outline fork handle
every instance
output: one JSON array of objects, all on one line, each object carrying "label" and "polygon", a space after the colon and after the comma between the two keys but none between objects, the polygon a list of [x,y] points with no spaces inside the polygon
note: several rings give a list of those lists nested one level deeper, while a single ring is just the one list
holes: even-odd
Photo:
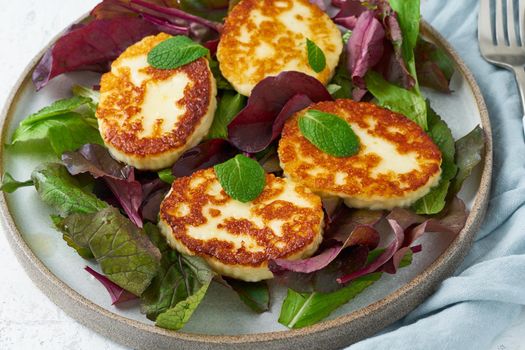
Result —
[{"label": "fork handle", "polygon": [[522,123],[524,134],[525,132],[525,67],[523,66],[514,66],[513,69],[516,79],[521,100],[522,106],[523,115],[522,119]]}]

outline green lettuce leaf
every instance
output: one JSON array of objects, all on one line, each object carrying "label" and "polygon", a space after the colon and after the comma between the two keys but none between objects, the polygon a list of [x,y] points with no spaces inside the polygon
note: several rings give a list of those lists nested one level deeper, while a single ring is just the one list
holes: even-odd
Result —
[{"label": "green lettuce leaf", "polygon": [[78,180],[71,176],[63,165],[56,163],[43,163],[33,171],[31,178],[42,201],[51,206],[55,211],[64,216],[74,213],[94,213],[108,207],[108,204],[82,188]]},{"label": "green lettuce leaf", "polygon": [[366,84],[368,89],[377,100],[379,105],[405,116],[417,123],[425,130],[427,130],[427,106],[423,97],[416,92],[404,89],[388,82],[378,73],[374,71],[369,71],[365,77]]},{"label": "green lettuce leaf", "polygon": [[156,226],[149,223],[144,228],[151,241],[158,247],[162,255],[159,272],[150,285],[141,296],[141,310],[151,320],[156,320],[158,326],[170,329],[180,329],[188,320],[204,296],[213,276],[213,272],[201,258],[183,255],[169,248],[164,237],[160,233]]},{"label": "green lettuce leaf", "polygon": [[436,214],[442,211],[445,207],[451,181],[455,177],[458,170],[454,160],[455,156],[455,145],[452,133],[449,127],[433,109],[432,109],[428,103],[427,107],[428,113],[429,135],[440,150],[442,154],[442,163],[441,168],[442,172],[440,181],[428,194],[421,198],[412,205],[412,209],[418,214]]},{"label": "green lettuce leaf", "polygon": [[153,245],[145,233],[134,225],[115,208],[110,207],[91,214],[71,214],[59,223],[59,227],[77,247],[89,249],[101,267],[104,274],[113,282],[135,295],[140,296],[157,275],[160,267],[161,254],[158,248]]},{"label": "green lettuce leaf", "polygon": [[7,172],[3,174],[2,180],[0,186],[0,190],[5,192],[6,193],[12,193],[18,189],[19,188],[23,187],[32,186],[34,181],[30,180],[22,182],[15,180],[10,173]]},{"label": "green lettuce leaf", "polygon": [[208,134],[208,139],[214,139],[219,138],[224,139],[228,139],[228,133],[227,126],[233,119],[246,105],[246,97],[234,92],[229,91],[225,91],[218,103],[217,111],[216,111],[213,122]]},{"label": "green lettuce leaf", "polygon": [[226,283],[236,292],[241,300],[246,305],[252,310],[257,313],[262,313],[268,311],[270,306],[270,297],[268,285],[266,281],[254,282],[247,282],[240,280],[228,278],[229,279],[225,279]]},{"label": "green lettuce leaf", "polygon": [[[362,292],[376,281],[382,276],[382,272],[374,272],[351,281],[348,285],[334,292],[328,293],[321,293],[317,292],[307,293],[299,293],[289,288],[282,306],[280,316],[278,322],[290,328],[300,328],[314,324],[329,316],[335,310],[348,302]],[[367,259],[367,264],[371,264],[376,259],[385,251],[381,247],[370,252]],[[399,267],[401,268],[409,266],[412,262],[413,254],[409,249],[400,262]]]},{"label": "green lettuce leaf", "polygon": [[457,141],[455,145],[456,151],[456,155],[455,159],[458,166],[458,170],[457,175],[451,185],[450,192],[454,194],[458,193],[461,188],[464,181],[469,176],[476,165],[481,161],[485,146],[485,138],[483,130],[477,125],[472,131]]},{"label": "green lettuce leaf", "polygon": [[[397,13],[399,24],[403,34],[402,49],[403,58],[412,77],[417,77],[414,54],[414,50],[416,46],[419,34],[420,18],[420,0],[390,0],[390,4],[393,10]],[[416,78],[416,84],[415,89],[419,94],[419,87]]]},{"label": "green lettuce leaf", "polygon": [[[59,156],[64,152],[74,150],[86,143],[103,143],[98,130],[95,116],[93,110],[89,110],[89,104],[93,102],[90,98],[79,96],[74,97],[57,101],[24,119],[15,131],[12,138],[11,144],[44,139],[48,141],[56,155]],[[75,112],[85,105],[88,105],[88,111],[83,114]]]}]

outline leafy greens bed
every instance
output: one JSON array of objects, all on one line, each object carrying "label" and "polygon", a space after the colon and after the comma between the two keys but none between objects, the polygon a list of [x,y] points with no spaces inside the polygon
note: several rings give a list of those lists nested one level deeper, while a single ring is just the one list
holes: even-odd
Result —
[{"label": "leafy greens bed", "polygon": [[[410,265],[413,255],[423,250],[415,241],[426,232],[456,235],[462,228],[468,215],[465,206],[456,196],[465,180],[481,159],[484,146],[484,132],[478,127],[455,142],[447,125],[433,110],[422,94],[420,85],[450,94],[449,81],[455,68],[443,51],[419,35],[419,0],[353,0],[311,1],[327,12],[344,33],[345,48],[335,75],[327,88],[315,79],[299,72],[283,72],[258,83],[249,98],[239,95],[221,75],[214,57],[222,26],[220,22],[237,1],[104,0],[94,8],[86,21],[71,27],[45,54],[32,75],[38,90],[59,74],[82,70],[106,72],[111,62],[128,46],[148,35],[164,32],[177,36],[155,47],[148,57],[151,65],[172,68],[206,55],[217,81],[219,102],[212,126],[205,141],[189,150],[170,168],[155,173],[136,170],[113,159],[101,140],[95,115],[98,99],[98,91],[75,85],[72,97],[57,101],[24,119],[13,134],[9,147],[47,141],[58,162],[42,164],[34,170],[29,181],[18,182],[8,173],[3,174],[2,191],[10,193],[23,186],[35,186],[42,201],[55,210],[51,220],[64,239],[82,258],[95,260],[104,274],[85,268],[106,287],[114,304],[140,298],[142,312],[160,327],[177,330],[184,326],[214,281],[234,290],[248,307],[258,313],[269,311],[270,293],[266,282],[249,283],[216,275],[202,259],[181,254],[169,248],[156,226],[160,204],[174,179],[214,166],[218,176],[234,167],[253,169],[264,179],[264,172],[281,174],[275,146],[285,122],[291,115],[315,102],[344,98],[369,100],[406,116],[420,125],[431,137],[442,152],[442,176],[438,185],[409,209],[395,209],[390,212],[350,209],[333,200],[324,201],[326,225],[323,243],[314,257],[296,261],[272,260],[269,265],[277,283],[289,287],[278,321],[289,328],[305,327],[320,321],[379,279],[384,273],[393,274],[400,268]],[[237,183],[221,183],[226,192],[241,201],[250,201],[263,190],[255,185],[247,191],[236,189]],[[324,53],[314,42],[307,40],[305,47],[311,67],[316,71],[324,69]],[[379,229],[383,225],[389,228],[392,241],[380,247]],[[182,61],[165,59],[169,53],[182,47],[189,52]],[[351,155],[357,144],[350,141],[343,150],[326,148],[326,152]],[[313,126],[307,118],[299,123],[305,137]],[[345,134],[345,140],[356,136]]]}]

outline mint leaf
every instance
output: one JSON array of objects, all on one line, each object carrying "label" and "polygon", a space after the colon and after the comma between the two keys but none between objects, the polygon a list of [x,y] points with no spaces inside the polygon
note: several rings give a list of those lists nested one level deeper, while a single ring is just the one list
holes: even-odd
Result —
[{"label": "mint leaf", "polygon": [[219,101],[212,125],[211,126],[208,135],[209,140],[217,138],[226,139],[228,138],[228,133],[227,126],[239,112],[243,109],[246,104],[246,97],[237,93],[227,91],[224,93]]},{"label": "mint leaf", "polygon": [[160,43],[149,52],[147,58],[148,64],[158,69],[175,69],[192,62],[200,58],[209,54],[209,50],[185,36],[175,36]]},{"label": "mint leaf", "polygon": [[163,181],[169,184],[172,184],[175,179],[175,177],[172,172],[172,170],[173,169],[169,168],[157,172],[158,176],[162,181]]},{"label": "mint leaf", "polygon": [[457,141],[455,145],[456,151],[456,162],[458,167],[458,171],[456,177],[452,183],[450,190],[452,194],[458,193],[461,188],[464,181],[471,173],[474,168],[481,160],[485,145],[485,136],[483,131],[478,125],[469,133]]},{"label": "mint leaf", "polygon": [[37,191],[41,199],[61,215],[65,216],[74,213],[93,213],[108,207],[108,204],[100,200],[91,193],[87,192],[81,188],[77,180],[69,174],[67,170],[63,165],[55,163],[44,163],[34,170],[31,177]]},{"label": "mint leaf", "polygon": [[418,93],[404,89],[388,82],[378,73],[370,70],[365,77],[367,88],[378,101],[378,104],[384,107],[407,117],[417,123],[425,130],[427,130],[427,108],[425,100]]},{"label": "mint leaf", "polygon": [[229,196],[244,203],[251,201],[258,197],[262,192],[264,188],[266,180],[264,170],[257,161],[240,154],[221,164],[215,165],[214,169],[218,179],[222,187]]},{"label": "mint leaf", "polygon": [[300,130],[304,137],[323,152],[336,157],[348,157],[356,154],[359,150],[359,140],[348,123],[343,119],[336,115],[326,113],[316,110],[308,110],[305,114],[299,118],[298,122]]},{"label": "mint leaf", "polygon": [[155,247],[141,229],[137,228],[132,222],[121,214],[118,209],[110,207],[93,214],[71,214],[60,223],[61,230],[74,242],[76,246],[89,249],[100,265],[103,272],[111,281],[137,296],[141,295],[157,274],[159,270],[161,255],[157,247]]},{"label": "mint leaf", "polygon": [[236,292],[241,300],[252,310],[257,313],[262,313],[269,310],[270,302],[270,297],[269,292],[268,285],[266,281],[254,282],[247,282],[240,280],[227,278],[229,279],[224,279],[230,287]]},{"label": "mint leaf", "polygon": [[310,66],[316,73],[320,73],[325,69],[326,65],[326,58],[322,50],[314,42],[307,38],[306,40],[308,61]]},{"label": "mint leaf", "polygon": [[20,182],[16,180],[7,172],[3,174],[0,190],[5,192],[6,193],[12,193],[18,189],[19,188],[23,187],[32,186],[33,185],[33,181],[31,180]]}]

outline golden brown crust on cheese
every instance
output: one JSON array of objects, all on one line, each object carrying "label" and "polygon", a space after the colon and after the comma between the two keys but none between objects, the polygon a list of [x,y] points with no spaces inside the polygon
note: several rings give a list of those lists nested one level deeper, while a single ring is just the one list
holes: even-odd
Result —
[{"label": "golden brown crust on cheese", "polygon": [[[327,65],[321,73],[315,73],[310,67],[307,60],[306,41],[305,34],[291,30],[290,25],[294,25],[280,20],[276,20],[278,16],[290,10],[293,6],[298,4],[308,7],[310,12],[309,16],[295,15],[295,20],[304,23],[313,33],[310,39],[323,48],[325,55],[334,54],[338,57],[342,49],[333,43],[334,35],[336,43],[341,41],[340,32],[324,12],[307,0],[243,0],[235,6],[226,19],[219,44],[217,55],[223,75],[235,85],[229,78],[240,79],[244,82],[254,85],[266,77],[279,74],[287,62],[296,61],[298,65],[295,70],[306,72],[326,84],[332,76],[331,68]],[[257,52],[261,45],[270,48],[274,52],[262,56]],[[258,11],[268,19],[256,23],[253,17],[254,11]],[[249,40],[244,39],[247,32],[251,34]]]},{"label": "golden brown crust on cheese", "polygon": [[[438,148],[424,131],[415,123],[402,115],[379,107],[371,103],[357,102],[347,99],[342,99],[332,102],[319,102],[297,113],[286,122],[279,145],[278,153],[286,174],[296,181],[305,185],[314,191],[349,197],[358,196],[385,198],[403,197],[408,193],[415,191],[428,183],[430,179],[440,173],[441,154]],[[400,154],[417,153],[418,169],[403,174],[383,173],[371,176],[382,159],[379,155],[372,153],[365,153],[362,142],[360,151],[352,157],[340,158],[331,156],[321,151],[302,135],[298,126],[298,118],[309,109],[314,109],[337,115],[367,131],[371,135],[381,138],[395,145],[396,151]],[[312,170],[321,165],[323,171],[312,176]],[[341,178],[335,179],[340,173],[347,174]]]},{"label": "golden brown crust on cheese", "polygon": [[[250,215],[261,219],[264,224],[260,227],[248,218],[225,217],[216,228],[231,235],[247,237],[251,241],[256,241],[257,248],[242,246],[236,249],[232,242],[214,238],[214,232],[209,232],[210,240],[197,239],[188,234],[188,228],[202,226],[208,222],[206,206],[211,204],[225,207],[233,200],[221,189],[219,193],[214,193],[209,189],[218,183],[214,170],[210,168],[196,172],[189,177],[180,178],[174,181],[170,193],[161,204],[160,219],[171,228],[173,238],[195,255],[215,259],[226,265],[260,266],[266,264],[269,259],[284,258],[290,257],[313,243],[318,244],[322,229],[323,215],[321,199],[299,184],[296,190],[300,197],[311,203],[311,207],[300,207],[290,201],[274,199],[282,193],[285,181],[291,181],[266,174],[266,185],[262,194],[250,204]],[[283,220],[281,232],[276,234],[268,224],[271,220]],[[219,215],[218,210],[214,209],[209,211],[212,217]]]},{"label": "golden brown crust on cheese", "polygon": [[[104,124],[102,136],[105,142],[121,152],[142,158],[158,154],[184,146],[207,112],[210,102],[213,81],[207,63],[203,57],[193,62],[173,70],[163,70],[148,66],[141,71],[149,77],[143,81],[140,86],[135,86],[132,82],[129,68],[119,68],[119,76],[110,71],[103,75],[101,81],[101,93],[106,95],[101,100],[97,110],[97,119]],[[176,103],[185,107],[186,111],[171,132],[165,134],[162,130],[162,119],[157,120],[152,134],[144,137],[139,135],[143,131],[142,120],[138,116],[149,84],[169,79],[176,74],[184,71],[192,83],[186,86],[183,98]],[[145,38],[140,42],[129,47],[112,65],[118,65],[123,60],[146,54],[159,43],[169,38],[168,34],[161,33],[156,36],[150,36]]]}]

